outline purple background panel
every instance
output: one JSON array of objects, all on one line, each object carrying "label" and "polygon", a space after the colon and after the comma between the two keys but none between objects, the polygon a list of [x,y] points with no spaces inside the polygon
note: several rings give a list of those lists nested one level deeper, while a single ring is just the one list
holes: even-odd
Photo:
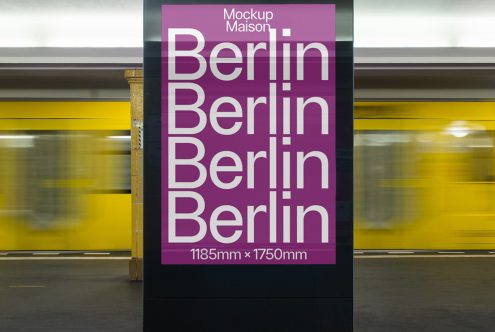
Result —
[{"label": "purple background panel", "polygon": [[[162,264],[336,264],[335,221],[336,180],[335,159],[335,96],[336,92],[335,73],[335,5],[162,5],[162,237]],[[206,181],[196,189],[170,189],[168,164],[170,156],[168,142],[171,137],[193,137],[201,141],[205,149],[205,155],[200,162],[209,170],[210,161],[219,152],[232,151],[241,157],[243,172],[220,173],[218,178],[228,183],[236,176],[243,176],[240,184],[232,189],[220,189],[213,182],[208,171]],[[191,28],[199,30],[207,41],[200,54],[206,59],[207,67],[204,76],[192,81],[169,80],[168,32],[169,28]],[[201,132],[191,135],[170,135],[169,130],[169,82],[195,83],[204,90],[205,100],[200,108],[206,113],[207,125]],[[208,226],[206,236],[194,243],[171,243],[169,231],[169,194],[174,191],[192,191],[202,196],[205,203],[205,209],[201,215]],[[246,20],[252,23],[268,24],[277,31],[277,78],[269,80],[269,32],[227,32],[223,9],[243,11],[271,11],[274,17],[267,22],[263,20]],[[241,50],[243,59],[241,64],[218,64],[219,71],[230,74],[235,68],[242,68],[240,76],[230,81],[223,81],[214,76],[210,68],[210,52],[220,42],[234,43]],[[218,121],[222,127],[229,128],[236,122],[242,122],[239,131],[231,135],[220,135],[211,125],[209,114],[211,106],[218,97],[233,97],[240,103],[243,113],[241,118],[224,118]],[[242,226],[223,226],[218,228],[220,234],[227,237],[239,230],[243,233],[234,243],[220,243],[211,233],[209,223],[212,212],[220,205],[231,205],[238,209],[242,217]],[[270,188],[269,158],[257,161],[254,171],[255,189],[247,188],[247,152],[268,151],[270,138],[276,139],[276,188]],[[247,237],[247,206],[267,205],[268,212],[270,191],[276,194],[276,242],[269,242],[269,213],[259,213],[254,220],[254,243],[249,243]],[[321,69],[321,54],[315,50],[307,51],[304,60],[304,80],[296,80],[296,48],[298,44],[322,43],[328,51],[328,80],[322,80]],[[311,158],[305,163],[304,188],[296,189],[296,152],[308,153],[312,151],[322,152],[328,158],[328,169],[323,170],[328,176],[329,188],[321,187],[322,167],[317,159]],[[328,106],[328,134],[322,134],[322,113],[318,105],[307,106],[304,115],[304,134],[296,134],[296,114],[297,98],[321,97]],[[303,243],[297,242],[297,206],[307,207],[318,204],[327,211],[329,219],[328,242],[322,243],[322,223],[319,213],[311,212],[305,216]],[[247,43],[267,42],[267,50],[259,50],[254,60],[254,80],[247,80]],[[260,105],[254,112],[254,134],[247,134],[247,98],[267,97],[267,105]],[[270,83],[276,84],[276,134],[270,134],[269,89]],[[176,235],[195,235],[199,228],[196,220],[177,220]],[[194,127],[199,119],[192,111],[177,112],[176,122],[178,127]],[[194,58],[180,57],[175,64],[178,73],[196,72],[199,65]],[[290,192],[290,199],[283,199],[283,173],[288,171],[282,164],[284,150],[290,153],[290,187],[284,190]],[[176,166],[177,181],[196,180],[199,171],[193,166]],[[283,134],[283,98],[289,98],[291,111],[290,134]],[[192,104],[198,98],[192,90],[182,90],[175,96],[177,104]],[[283,44],[290,44],[290,79],[283,80]],[[283,241],[283,206],[290,206],[290,242]],[[192,199],[178,199],[175,211],[186,213],[194,211],[198,204]],[[187,143],[177,146],[177,158],[190,158],[196,154],[196,149]],[[179,50],[190,50],[197,44],[192,37],[179,36],[176,43]],[[233,105],[224,104],[219,108],[219,112],[233,112]],[[291,28],[291,37],[282,36],[282,29]],[[220,57],[233,57],[232,51],[222,51]],[[291,91],[282,91],[283,83],[290,83]],[[290,138],[291,145],[282,145],[283,137]],[[223,219],[232,219],[232,213],[222,213]],[[225,161],[219,165],[233,165],[232,161]]]}]

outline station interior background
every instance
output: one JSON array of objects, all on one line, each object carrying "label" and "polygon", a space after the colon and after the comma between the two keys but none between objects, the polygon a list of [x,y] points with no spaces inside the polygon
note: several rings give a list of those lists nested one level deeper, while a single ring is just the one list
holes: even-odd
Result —
[{"label": "station interior background", "polygon": [[[395,311],[398,303],[410,301],[409,311],[425,315],[453,331],[489,331],[495,310],[488,272],[494,272],[492,260],[473,261],[466,257],[420,264],[399,259],[381,264],[365,257],[436,254],[495,257],[495,1],[431,0],[355,0],[355,234],[356,274],[356,326],[361,331],[374,331],[371,326],[381,321],[391,331],[398,330],[397,319],[407,317],[407,313]],[[108,276],[105,282],[123,284],[120,312],[138,321],[140,316],[140,284],[126,285],[128,259],[142,256],[136,222],[141,211],[133,207],[131,145],[131,130],[135,122],[131,115],[131,92],[125,70],[142,68],[143,38],[142,0],[1,0],[0,7],[0,255],[6,260],[0,261],[0,295],[11,296],[15,285],[38,285],[58,280],[54,272],[67,273],[81,284],[83,276],[95,278],[100,267]],[[64,254],[92,258],[97,266],[81,265],[41,265],[51,257]],[[81,326],[105,330],[131,330],[136,327],[101,315],[107,326],[84,321]],[[17,300],[0,305],[6,312],[0,323],[14,330],[22,314],[9,312],[9,307],[23,306]],[[420,296],[389,278],[410,280],[410,284],[423,290]],[[437,285],[438,279],[452,276],[452,270],[462,281],[451,280]],[[116,259],[103,266],[99,259],[104,254]],[[455,310],[463,310],[478,319],[459,317]],[[457,286],[461,295],[450,297],[448,290]],[[416,321],[410,330],[428,329]],[[20,272],[19,268],[33,271],[28,277]],[[476,289],[476,283],[485,283],[486,290]],[[32,256],[46,260],[35,260],[19,261]],[[446,268],[442,270],[436,262],[445,262]],[[403,287],[401,291],[391,292],[392,287]],[[47,315],[50,325],[57,318]],[[37,295],[27,294],[34,303]],[[473,275],[483,275],[482,279],[473,279]]]}]

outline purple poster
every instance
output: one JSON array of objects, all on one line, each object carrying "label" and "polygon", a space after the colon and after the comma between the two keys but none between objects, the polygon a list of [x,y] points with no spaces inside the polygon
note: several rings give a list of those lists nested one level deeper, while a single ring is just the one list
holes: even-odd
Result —
[{"label": "purple poster", "polygon": [[161,262],[167,264],[336,264],[335,203],[336,187],[335,152],[335,5],[256,5],[162,5],[162,223]]}]

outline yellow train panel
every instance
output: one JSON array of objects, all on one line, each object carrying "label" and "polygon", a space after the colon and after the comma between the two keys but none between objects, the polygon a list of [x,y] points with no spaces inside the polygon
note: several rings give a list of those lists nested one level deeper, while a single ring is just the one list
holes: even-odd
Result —
[{"label": "yellow train panel", "polygon": [[0,250],[128,250],[131,246],[130,146],[130,105],[126,102],[0,102],[0,200]]},{"label": "yellow train panel", "polygon": [[495,102],[380,102],[376,103],[357,103],[355,109],[355,161],[355,248],[362,249],[495,249],[495,243],[495,166]]},{"label": "yellow train panel", "polygon": [[[64,101],[40,102],[34,101],[32,102],[0,102],[0,118],[30,119],[55,119],[60,118],[64,119],[68,118],[81,119],[104,119],[125,120],[130,118],[130,102],[102,102],[90,101],[86,102]],[[126,127],[129,129],[129,122]]]}]

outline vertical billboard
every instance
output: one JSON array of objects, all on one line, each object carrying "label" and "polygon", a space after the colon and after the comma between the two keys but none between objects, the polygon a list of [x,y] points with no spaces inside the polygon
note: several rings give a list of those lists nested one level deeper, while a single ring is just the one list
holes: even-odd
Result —
[{"label": "vertical billboard", "polygon": [[347,0],[255,0],[144,0],[144,331],[159,331],[167,329],[185,331],[352,331],[353,321],[353,33],[353,0]]},{"label": "vertical billboard", "polygon": [[336,264],[336,8],[334,4],[273,4],[183,5],[163,4],[161,9],[161,261],[163,265],[242,264]]}]

